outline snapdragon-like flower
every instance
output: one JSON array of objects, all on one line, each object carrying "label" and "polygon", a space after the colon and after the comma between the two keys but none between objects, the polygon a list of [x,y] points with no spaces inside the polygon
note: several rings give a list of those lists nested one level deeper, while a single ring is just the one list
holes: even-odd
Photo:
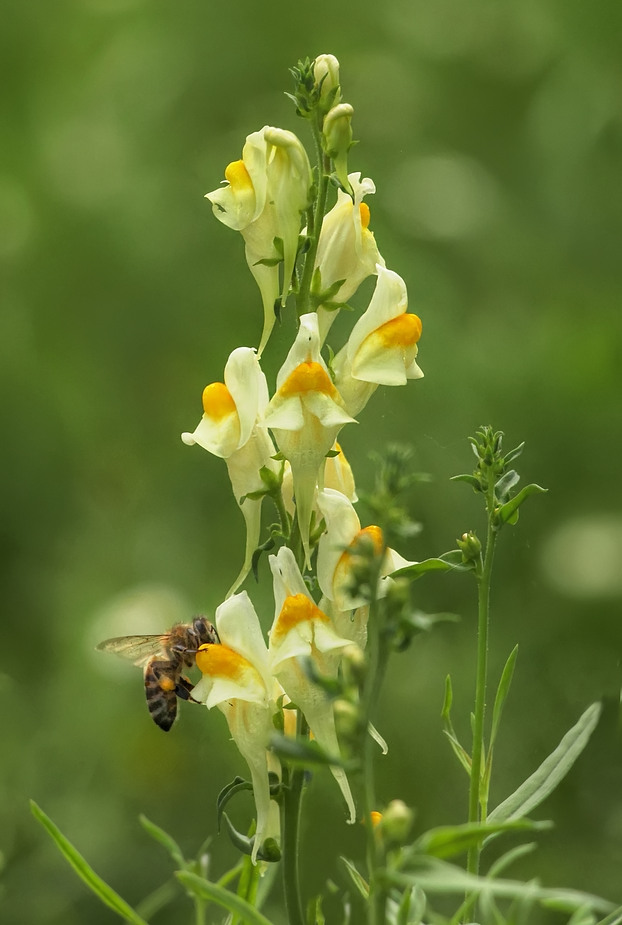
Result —
[{"label": "snapdragon-like flower", "polygon": [[360,412],[379,385],[404,386],[409,379],[421,378],[423,374],[416,362],[418,343],[421,333],[421,322],[417,315],[407,312],[408,299],[405,283],[398,274],[378,265],[378,280],[368,308],[355,325],[346,344],[337,355],[333,363],[336,384],[350,413],[355,415]]},{"label": "snapdragon-like flower", "polygon": [[[259,350],[261,355],[275,322],[275,303],[279,298],[283,306],[287,297],[297,254],[302,212],[307,208],[312,180],[311,169],[305,149],[294,133],[265,125],[261,130],[248,136],[240,160],[232,162],[225,170],[227,185],[207,194],[217,218],[230,227],[241,232],[245,242],[247,263],[260,289],[264,311],[264,325]],[[279,283],[279,262],[283,261],[283,282]]]},{"label": "snapdragon-like flower", "polygon": [[246,592],[242,592],[229,598],[216,609],[215,622],[221,644],[202,646],[196,654],[196,663],[202,674],[202,678],[192,691],[191,698],[204,703],[210,709],[216,705],[224,713],[232,736],[250,771],[256,807],[257,823],[252,858],[254,864],[260,847],[269,836],[279,842],[279,816],[277,804],[270,801],[269,778],[269,760],[274,761],[267,748],[274,729],[272,718],[275,711],[275,683],[271,673],[267,649],[255,610]]},{"label": "snapdragon-like flower", "polygon": [[273,433],[280,450],[291,466],[298,523],[307,561],[310,561],[309,532],[316,485],[323,475],[324,461],[343,425],[355,420],[345,410],[342,399],[334,385],[320,352],[317,313],[301,315],[298,335],[277,377],[277,389],[268,406],[264,420]]},{"label": "snapdragon-like flower", "polygon": [[[323,487],[336,489],[348,497],[350,501],[354,502],[358,500],[353,473],[350,465],[339,443],[335,442],[330,452],[337,455],[328,455],[325,460]],[[281,489],[284,504],[288,513],[293,516],[295,511],[293,481],[291,466],[286,460],[285,464]]]},{"label": "snapdragon-like flower", "polygon": [[[325,489],[318,493],[317,504],[326,522],[326,531],[319,540],[317,564],[317,576],[324,598],[331,604],[325,604],[341,636],[349,638],[364,649],[368,616],[368,599],[360,593],[356,594],[356,569],[361,560],[360,542],[366,539],[370,542],[375,553],[380,554],[383,547],[383,537],[381,529],[373,524],[362,529],[357,513],[351,503],[340,491]],[[377,597],[381,599],[386,593],[390,574],[398,569],[412,564],[392,549],[387,547],[383,558],[377,590]]]},{"label": "snapdragon-like flower", "polygon": [[[314,602],[303,579],[292,551],[287,547],[282,547],[277,555],[268,557],[273,575],[275,606],[275,619],[271,630],[269,651],[272,670],[288,696],[302,712],[317,743],[330,755],[339,756],[339,749],[332,703],[320,686],[311,682],[303,660],[311,659],[320,674],[329,677],[336,677],[340,651],[351,645],[351,641],[338,635],[330,619]],[[342,792],[350,813],[350,822],[355,822],[355,806],[346,775],[340,766],[333,766],[331,770]]]},{"label": "snapdragon-like flower", "polygon": [[240,347],[231,353],[224,370],[224,382],[213,382],[203,392],[203,415],[194,433],[182,433],[182,440],[188,445],[197,444],[213,454],[225,459],[234,494],[245,520],[247,533],[244,564],[228,594],[236,590],[250,571],[253,553],[259,542],[261,527],[261,514],[262,498],[256,499],[245,497],[250,493],[266,489],[259,472],[264,467],[277,474],[279,465],[272,458],[275,452],[274,446],[262,419],[269,397],[266,379],[261,369],[255,352],[252,348]]},{"label": "snapdragon-like flower", "polygon": [[[378,250],[373,233],[369,230],[370,216],[369,206],[363,201],[365,196],[376,192],[375,184],[368,178],[361,179],[361,172],[348,174],[348,179],[353,192],[353,198],[340,189],[337,194],[337,202],[323,219],[319,239],[315,265],[320,274],[321,289],[325,291],[338,281],[343,280],[342,285],[332,297],[333,301],[346,302],[352,297],[364,279],[377,272],[377,265],[384,266],[384,261]],[[323,343],[338,312],[320,307],[318,311],[320,342]]]}]

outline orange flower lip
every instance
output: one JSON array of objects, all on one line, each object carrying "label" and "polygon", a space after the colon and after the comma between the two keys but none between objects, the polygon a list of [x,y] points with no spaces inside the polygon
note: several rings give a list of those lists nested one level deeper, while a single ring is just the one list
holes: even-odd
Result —
[{"label": "orange flower lip", "polygon": [[293,370],[279,389],[280,396],[285,398],[309,392],[321,392],[334,398],[337,392],[327,372],[318,362],[307,361],[300,364]]},{"label": "orange flower lip", "polygon": [[196,664],[202,673],[214,677],[225,677],[235,681],[241,681],[245,673],[250,669],[255,672],[254,668],[249,661],[237,652],[222,644],[216,645],[202,645],[196,653]]},{"label": "orange flower lip", "polygon": [[384,346],[388,348],[397,346],[402,347],[412,346],[417,343],[420,338],[422,331],[422,324],[420,319],[416,314],[410,313],[404,313],[382,325],[376,331],[374,335],[380,338]]},{"label": "orange flower lip", "polygon": [[275,644],[291,630],[301,623],[317,620],[328,622],[328,617],[319,609],[315,603],[302,593],[288,596],[285,600],[272,634],[272,640]]},{"label": "orange flower lip", "polygon": [[221,382],[213,382],[204,389],[202,396],[202,401],[204,412],[207,416],[217,421],[221,420],[225,417],[237,411],[235,402],[229,390],[225,384]]},{"label": "orange flower lip", "polygon": [[230,183],[233,188],[238,189],[248,188],[253,189],[253,183],[243,160],[238,160],[230,163],[225,169],[225,178]]}]

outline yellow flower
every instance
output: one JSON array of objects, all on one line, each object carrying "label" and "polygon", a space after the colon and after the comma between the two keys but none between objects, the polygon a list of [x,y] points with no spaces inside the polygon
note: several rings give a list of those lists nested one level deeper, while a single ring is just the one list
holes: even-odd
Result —
[{"label": "yellow flower", "polygon": [[281,452],[291,465],[298,523],[307,561],[310,559],[309,530],[316,486],[323,473],[325,458],[343,425],[355,420],[344,409],[343,402],[331,379],[320,353],[317,313],[301,315],[298,335],[277,377],[277,391],[269,403],[263,422],[271,429]]},{"label": "yellow flower", "polygon": [[268,403],[268,386],[253,348],[239,347],[231,353],[224,370],[224,382],[213,382],[203,392],[203,415],[194,433],[182,433],[182,440],[188,445],[197,444],[213,454],[225,459],[234,495],[245,519],[247,535],[244,562],[241,570],[229,592],[233,593],[247,576],[251,566],[252,556],[260,539],[262,498],[255,499],[244,497],[250,493],[265,488],[259,472],[264,466],[276,474],[279,465],[272,459],[275,449],[266,427],[262,424],[262,416]]},{"label": "yellow flower", "polygon": [[257,815],[257,825],[252,854],[253,864],[262,843],[270,837],[279,842],[279,815],[277,805],[270,800],[269,781],[269,764],[274,758],[268,751],[268,745],[274,730],[272,719],[275,709],[275,683],[271,675],[267,649],[255,610],[245,591],[229,598],[216,610],[215,621],[221,644],[201,647],[196,655],[196,663],[203,676],[191,693],[192,699],[205,703],[209,710],[216,705],[224,713],[232,736],[240,752],[247,762],[251,775]]},{"label": "yellow flower", "polygon": [[[321,228],[315,264],[320,273],[321,288],[324,292],[340,279],[344,281],[331,300],[347,303],[364,279],[377,272],[377,265],[384,266],[384,261],[378,250],[373,233],[369,230],[370,216],[369,206],[363,200],[365,196],[375,193],[375,185],[370,178],[361,179],[361,173],[357,172],[349,175],[348,179],[353,192],[353,198],[340,189],[337,194],[337,202],[325,216]],[[320,306],[318,312],[320,339],[322,344],[338,312],[326,310]]]},{"label": "yellow flower", "polygon": [[[318,493],[317,504],[326,522],[326,531],[319,540],[317,567],[318,582],[323,594],[334,607],[332,616],[339,633],[350,638],[363,648],[365,644],[368,603],[365,597],[354,593],[353,586],[357,564],[360,559],[359,542],[365,538],[370,541],[375,552],[381,553],[384,543],[381,529],[373,524],[362,529],[357,513],[349,500],[338,491],[326,489]],[[376,596],[382,597],[386,594],[388,575],[400,568],[411,564],[394,550],[387,547],[384,554]]]},{"label": "yellow flower", "polygon": [[355,325],[346,344],[335,358],[333,365],[337,386],[350,413],[357,415],[366,404],[378,385],[405,385],[409,379],[421,378],[423,374],[416,362],[418,350],[418,341],[421,335],[421,322],[418,316],[407,312],[408,301],[405,283],[397,273],[379,266],[376,287],[368,308]]},{"label": "yellow flower", "polygon": [[[296,260],[301,224],[301,213],[307,208],[312,180],[311,169],[306,152],[296,135],[286,130],[265,126],[261,130],[248,136],[242,152],[242,159],[229,164],[225,171],[226,185],[205,195],[213,205],[213,212],[220,221],[241,233],[245,241],[247,263],[260,289],[264,312],[264,325],[259,350],[261,356],[275,322],[275,302],[280,298],[281,305],[285,304]],[[283,280],[279,281],[279,258],[283,261]],[[281,245],[275,245],[275,239],[280,239]]]},{"label": "yellow flower", "polygon": [[[303,713],[315,740],[328,754],[338,756],[339,749],[332,704],[322,688],[310,680],[303,659],[312,659],[320,674],[329,677],[336,677],[340,652],[351,644],[351,640],[339,637],[329,617],[319,609],[311,597],[296,563],[293,553],[288,547],[282,547],[277,556],[268,557],[273,575],[275,605],[275,617],[270,634],[269,652],[272,671],[289,697]],[[355,822],[355,807],[347,777],[342,768],[334,766],[331,770],[342,792],[350,813],[350,822]]]}]

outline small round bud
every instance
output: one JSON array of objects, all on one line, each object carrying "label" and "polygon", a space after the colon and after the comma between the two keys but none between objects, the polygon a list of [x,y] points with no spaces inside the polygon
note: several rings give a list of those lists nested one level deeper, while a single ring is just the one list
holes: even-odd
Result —
[{"label": "small round bud", "polygon": [[392,800],[383,814],[381,824],[383,834],[387,840],[399,844],[404,844],[406,841],[413,823],[414,815],[413,811],[401,800]]},{"label": "small round bud", "polygon": [[461,549],[464,562],[477,562],[481,557],[482,547],[481,542],[474,532],[463,533],[461,539],[457,540],[458,547]]}]

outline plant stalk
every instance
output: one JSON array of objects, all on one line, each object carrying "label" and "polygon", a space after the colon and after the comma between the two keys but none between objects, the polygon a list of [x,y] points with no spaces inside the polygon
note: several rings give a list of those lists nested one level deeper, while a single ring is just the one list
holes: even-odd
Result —
[{"label": "plant stalk", "polygon": [[[288,925],[305,925],[300,888],[299,863],[300,818],[305,776],[305,768],[289,767],[286,785],[283,789],[282,824],[283,886]],[[298,735],[307,734],[308,728],[303,717],[299,714],[298,719]]]},{"label": "plant stalk", "polygon": [[[496,537],[496,532],[493,522],[494,494],[494,480],[491,479],[491,485],[487,493],[487,509],[488,521],[486,547],[481,573],[478,577],[478,641],[472,760],[470,780],[468,821],[472,823],[485,822],[481,815],[480,795],[482,767],[484,751],[484,728],[486,708],[488,645],[490,604],[490,585]],[[467,860],[467,872],[478,874],[481,849],[479,844],[469,849]]]}]

